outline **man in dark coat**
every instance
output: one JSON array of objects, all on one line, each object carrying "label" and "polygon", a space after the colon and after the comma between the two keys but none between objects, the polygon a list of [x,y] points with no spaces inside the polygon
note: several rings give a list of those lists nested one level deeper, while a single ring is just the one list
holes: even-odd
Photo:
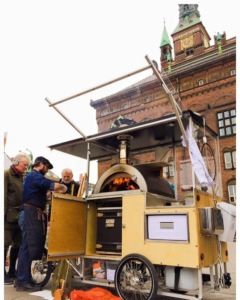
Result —
[{"label": "man in dark coat", "polygon": [[31,264],[33,260],[38,260],[42,258],[46,237],[47,221],[47,217],[44,211],[47,199],[47,193],[49,190],[61,193],[65,193],[67,189],[66,185],[54,182],[44,177],[48,170],[53,168],[52,164],[44,157],[40,156],[35,159],[32,172],[27,175],[24,182],[23,191],[23,203],[19,218],[19,222],[22,232],[22,240],[18,257],[18,264],[17,279],[15,286],[17,291],[36,291],[40,289],[31,285]]},{"label": "man in dark coat", "polygon": [[14,157],[13,162],[9,169],[4,171],[4,266],[5,267],[7,252],[11,245],[10,254],[10,264],[8,274],[7,274],[4,267],[4,282],[6,284],[12,284],[16,276],[15,271],[16,262],[20,245],[21,239],[21,231],[18,224],[18,219],[20,208],[22,200],[23,188],[23,177],[30,163],[30,159],[27,155],[23,153],[19,153]]},{"label": "man in dark coat", "polygon": [[63,169],[61,174],[62,176],[62,177],[59,182],[62,183],[67,186],[67,192],[65,193],[70,194],[76,196],[77,196],[79,188],[79,183],[73,180],[73,173],[71,169],[67,168],[66,168],[64,169]]}]

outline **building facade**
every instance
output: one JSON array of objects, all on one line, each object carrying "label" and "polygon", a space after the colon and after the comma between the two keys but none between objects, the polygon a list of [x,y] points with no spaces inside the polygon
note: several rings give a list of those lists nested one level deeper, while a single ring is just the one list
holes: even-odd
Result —
[{"label": "building facade", "polygon": [[[222,174],[223,199],[236,204],[236,37],[227,39],[226,33],[219,33],[213,37],[214,43],[210,43],[211,38],[201,21],[200,15],[197,4],[179,4],[179,19],[176,28],[170,38],[164,25],[160,46],[160,71],[167,75],[168,79],[174,87],[181,99],[181,106],[183,110],[190,109],[204,116],[208,125],[219,134],[220,150],[220,158]],[[163,89],[159,88],[159,81],[152,75],[113,95],[90,102],[95,109],[99,132],[107,131],[120,115],[138,122],[156,118],[171,113],[172,109],[168,99]],[[139,161],[154,162],[156,158],[156,152],[139,153],[135,159]],[[103,173],[114,161],[100,161],[99,166],[99,175]],[[171,167],[167,171],[170,177],[174,172]]]}]

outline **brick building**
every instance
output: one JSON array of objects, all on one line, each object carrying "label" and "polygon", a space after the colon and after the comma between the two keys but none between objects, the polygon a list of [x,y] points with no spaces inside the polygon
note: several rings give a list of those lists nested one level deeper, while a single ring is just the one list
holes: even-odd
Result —
[{"label": "brick building", "polygon": [[[160,70],[166,73],[173,86],[180,96],[182,109],[190,109],[199,113],[206,118],[207,124],[219,134],[220,146],[220,157],[222,173],[223,197],[232,203],[236,202],[236,105],[236,38],[227,39],[226,33],[219,33],[213,38],[214,42],[210,44],[211,39],[201,20],[198,5],[186,4],[179,4],[179,18],[177,26],[170,38],[164,25],[160,47]],[[159,81],[152,75],[113,95],[90,102],[95,109],[99,132],[108,131],[112,124],[120,115],[138,122],[156,118],[173,112],[164,90],[159,87]],[[139,153],[136,159],[140,161],[153,162],[156,158],[153,152]],[[114,161],[100,161],[99,166],[99,174],[102,174]]]}]

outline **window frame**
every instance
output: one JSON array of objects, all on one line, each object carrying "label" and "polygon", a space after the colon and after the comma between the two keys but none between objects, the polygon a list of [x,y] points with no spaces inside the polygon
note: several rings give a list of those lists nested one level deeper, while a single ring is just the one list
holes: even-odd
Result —
[{"label": "window frame", "polygon": [[[236,149],[232,150],[231,149],[227,149],[223,151],[224,168],[226,170],[235,170],[236,168]],[[227,158],[226,154],[230,156]]]},{"label": "window frame", "polygon": [[232,180],[228,182],[227,185],[228,197],[229,203],[236,203],[236,181],[234,180]]},{"label": "window frame", "polygon": [[198,86],[203,86],[205,84],[205,80],[203,79],[199,79],[198,82]]},{"label": "window frame", "polygon": [[164,173],[167,179],[168,178],[173,178],[175,175],[175,169],[173,164],[169,164],[169,165],[163,167],[164,169]]},{"label": "window frame", "polygon": [[[236,135],[236,109],[235,107],[227,110],[220,111],[216,113],[217,124],[219,135],[220,138],[232,136]],[[233,112],[234,110],[234,114]]]},{"label": "window frame", "polygon": [[186,48],[185,51],[185,55],[188,56],[192,56],[194,53],[194,48],[192,47],[190,48]]}]

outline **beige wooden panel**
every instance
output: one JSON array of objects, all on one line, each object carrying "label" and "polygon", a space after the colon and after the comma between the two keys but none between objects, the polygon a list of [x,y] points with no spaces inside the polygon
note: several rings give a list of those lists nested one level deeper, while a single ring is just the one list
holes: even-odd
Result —
[{"label": "beige wooden panel", "polygon": [[[174,206],[168,206],[155,208],[146,208],[145,203],[145,199],[146,195],[142,192],[137,195],[131,196],[127,195],[123,197],[123,217],[122,222],[123,226],[122,237],[122,255],[124,256],[133,253],[141,254],[148,258],[153,264],[159,264],[173,266],[179,266],[197,268],[209,266],[217,262],[218,255],[217,246],[217,239],[214,235],[209,237],[201,234],[199,223],[199,215],[197,207]],[[189,240],[185,242],[177,241],[151,240],[147,239],[146,228],[147,230],[146,217],[148,215],[157,215],[159,214],[186,214],[188,218],[188,222]],[[226,253],[227,249],[225,243],[221,243],[222,247],[222,251],[223,262],[227,259]],[[201,201],[209,205],[209,200],[205,195],[205,199],[202,194]]]},{"label": "beige wooden panel", "polygon": [[87,224],[86,243],[86,255],[94,255],[96,250],[96,240],[97,222],[97,211],[95,202],[92,201],[88,202]]},{"label": "beige wooden panel", "polygon": [[75,257],[79,256],[85,252],[86,228],[86,202],[79,198],[74,196],[58,194],[54,194],[52,200],[51,215],[49,232],[48,239],[48,259],[51,260],[62,258]]},{"label": "beige wooden panel", "polygon": [[[194,208],[165,207],[154,209],[146,209],[144,204],[145,204],[144,194],[131,199],[127,197],[123,197],[123,239],[122,252],[123,256],[132,253],[138,253],[143,255],[149,259],[154,264],[159,264],[172,266],[199,267],[198,250],[198,239],[196,227],[197,227],[196,220],[196,209]],[[182,242],[180,241],[148,240],[146,232],[147,227],[146,220],[146,214],[186,214],[188,219],[189,229],[189,241]]]},{"label": "beige wooden panel", "polygon": [[[209,266],[218,263],[220,257],[223,262],[227,262],[228,258],[227,243],[223,242],[219,243],[219,246],[218,243],[217,236],[215,235],[206,236],[200,232],[200,223],[199,216],[199,212],[196,216],[196,217],[198,224],[197,228],[199,229],[198,231],[199,241],[199,263],[201,267]],[[214,207],[216,202],[222,201],[221,197],[217,197],[214,199],[212,195],[198,190],[197,192],[196,190],[196,206],[200,208],[203,207]]]}]

